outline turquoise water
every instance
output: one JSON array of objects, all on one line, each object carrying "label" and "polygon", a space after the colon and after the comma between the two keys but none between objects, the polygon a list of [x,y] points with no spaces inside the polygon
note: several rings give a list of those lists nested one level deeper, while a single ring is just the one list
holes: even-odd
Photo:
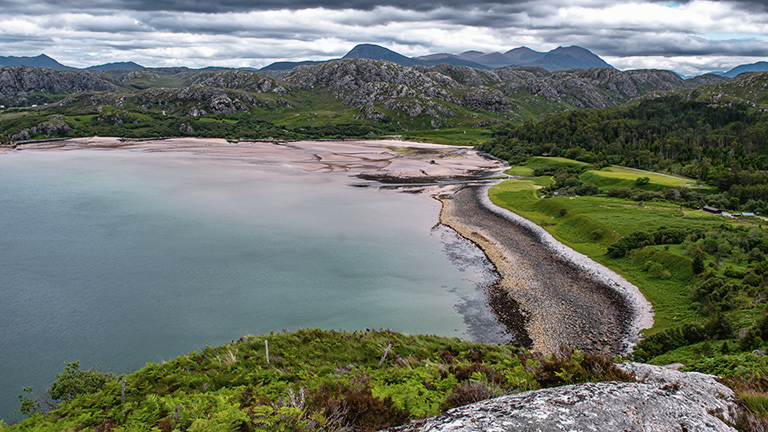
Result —
[{"label": "turquoise water", "polygon": [[329,174],[307,174],[297,171],[163,154],[80,150],[68,151],[0,153],[0,362],[0,417],[11,421],[23,386],[47,387],[68,360],[80,359],[82,366],[123,373],[213,344],[225,343],[244,335],[311,327],[348,330],[388,328],[397,331],[455,336],[476,340],[484,338],[465,323],[487,322],[486,331],[496,325],[484,307],[478,286],[490,282],[489,266],[479,253],[444,228],[435,227],[440,205],[424,195],[349,186],[352,180]]}]

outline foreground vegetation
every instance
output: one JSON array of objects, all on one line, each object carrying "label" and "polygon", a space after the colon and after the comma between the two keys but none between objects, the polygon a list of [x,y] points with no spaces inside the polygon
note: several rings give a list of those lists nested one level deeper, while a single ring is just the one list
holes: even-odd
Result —
[{"label": "foreground vegetation", "polygon": [[191,353],[161,364],[150,364],[131,375],[115,376],[92,370],[82,371],[76,362],[70,363],[47,392],[21,396],[21,411],[31,416],[6,430],[32,431],[86,430],[91,431],[173,431],[330,430],[375,430],[438,414],[450,408],[508,393],[574,383],[608,380],[633,381],[633,377],[617,369],[610,360],[565,349],[548,357],[509,346],[471,344],[455,338],[404,335],[387,331],[343,332],[316,330],[301,330],[296,332],[246,337],[235,343]]}]

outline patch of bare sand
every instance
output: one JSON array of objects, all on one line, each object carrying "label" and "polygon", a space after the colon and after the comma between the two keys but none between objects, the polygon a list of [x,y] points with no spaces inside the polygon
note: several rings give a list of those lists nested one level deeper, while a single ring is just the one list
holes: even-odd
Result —
[{"label": "patch of bare sand", "polygon": [[233,142],[222,139],[178,138],[158,140],[126,140],[104,137],[89,137],[68,139],[59,141],[24,144],[17,150],[39,150],[118,149],[147,152],[171,152],[223,160],[235,160],[260,165],[278,165],[297,168],[309,172],[337,172],[352,175],[363,174],[407,178],[433,177],[438,178],[466,178],[490,171],[503,170],[503,165],[497,161],[485,158],[473,149],[427,144],[380,140],[334,141],[256,142],[251,141]]}]

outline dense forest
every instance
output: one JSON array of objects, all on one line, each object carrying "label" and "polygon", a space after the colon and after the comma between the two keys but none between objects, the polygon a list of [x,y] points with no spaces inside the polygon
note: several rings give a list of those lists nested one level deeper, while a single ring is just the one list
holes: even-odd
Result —
[{"label": "dense forest", "polygon": [[768,177],[764,172],[768,167],[768,115],[743,103],[716,104],[687,99],[679,94],[643,99],[638,103],[615,109],[587,109],[550,115],[539,121],[507,126],[494,132],[494,140],[480,146],[481,150],[516,164],[533,155],[561,156],[590,163],[612,164],[682,175],[699,180],[716,187],[721,194],[711,197],[711,204],[726,208],[735,203],[746,204],[763,209],[768,201]]}]

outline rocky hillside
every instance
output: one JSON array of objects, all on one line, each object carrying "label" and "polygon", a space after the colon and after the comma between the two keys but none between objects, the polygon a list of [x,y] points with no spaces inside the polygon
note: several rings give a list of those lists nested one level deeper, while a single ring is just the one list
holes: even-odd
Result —
[{"label": "rocky hillside", "polygon": [[281,85],[272,78],[259,73],[239,70],[226,70],[219,72],[212,72],[202,73],[192,78],[189,84],[191,86],[213,87],[223,89],[234,89],[257,93],[266,93],[270,92],[281,93],[287,92]]},{"label": "rocky hillside", "polygon": [[[37,117],[5,122],[0,115],[0,130],[6,139],[49,120],[50,115],[59,115],[70,127],[70,135],[95,134],[115,134],[132,137],[165,136],[155,134],[177,134],[185,116],[198,118],[214,115],[236,115],[253,121],[270,123],[268,137],[320,136],[330,129],[359,133],[397,134],[450,129],[485,130],[474,137],[461,137],[460,141],[471,143],[487,135],[490,127],[508,122],[538,119],[541,115],[583,108],[607,108],[619,106],[635,98],[672,91],[696,93],[689,97],[734,97],[762,103],[762,81],[747,74],[729,82],[713,75],[685,81],[673,72],[658,70],[619,71],[611,68],[576,69],[554,72],[535,67],[518,67],[490,70],[444,64],[405,66],[383,60],[347,59],[297,67],[281,74],[269,75],[254,71],[213,68],[198,70],[175,68],[90,72],[11,67],[0,68],[0,105],[11,106],[50,105],[26,110]],[[244,125],[236,135],[230,123],[184,127],[185,134],[209,136],[262,138],[265,132],[252,135]],[[103,124],[118,126],[127,122],[135,125],[128,130],[103,128]],[[103,112],[120,118],[114,120]]]},{"label": "rocky hillside", "polygon": [[403,67],[389,62],[361,59],[331,62],[320,65],[298,67],[282,76],[285,81],[299,88],[314,90],[326,90],[349,106],[406,112],[413,117],[424,114],[436,118],[458,116],[461,108],[494,112],[512,119],[522,119],[530,106],[547,107],[552,110],[595,107],[603,108],[617,106],[635,97],[654,91],[672,90],[683,86],[683,79],[669,71],[641,70],[624,72],[606,68],[580,69],[558,72],[550,72],[544,69],[530,67],[484,70],[448,65]]},{"label": "rocky hillside", "polygon": [[714,102],[746,102],[755,107],[759,106],[764,109],[768,109],[768,72],[749,72],[741,74],[735,78],[724,81],[720,81],[706,87],[702,87],[693,93],[693,95],[710,100]]},{"label": "rocky hillside", "polygon": [[[192,87],[236,90],[251,93],[272,93],[287,95],[303,90],[328,93],[348,106],[359,109],[369,120],[382,120],[382,111],[393,111],[412,117],[423,115],[437,119],[462,115],[461,109],[490,111],[512,119],[523,119],[525,111],[535,106],[545,111],[577,108],[617,106],[632,98],[654,91],[666,91],[684,86],[683,80],[670,71],[640,70],[624,72],[608,68],[578,69],[556,72],[530,67],[484,70],[448,65],[404,67],[390,62],[365,59],[352,59],[329,62],[312,66],[300,66],[282,75],[279,80],[257,72],[237,70],[163,71],[142,70],[103,74],[74,71],[57,71],[24,67],[6,67],[0,70],[0,99],[22,98],[32,92],[60,94],[64,93],[143,90],[150,88],[169,88]],[[159,96],[188,98],[189,93],[155,92]],[[206,97],[211,94],[197,91],[198,96]]]},{"label": "rocky hillside", "polygon": [[0,99],[15,99],[22,103],[30,93],[45,93],[54,94],[71,93],[87,91],[119,91],[118,85],[98,75],[82,71],[60,71],[44,68],[39,68],[24,66],[7,66],[0,69]]}]

